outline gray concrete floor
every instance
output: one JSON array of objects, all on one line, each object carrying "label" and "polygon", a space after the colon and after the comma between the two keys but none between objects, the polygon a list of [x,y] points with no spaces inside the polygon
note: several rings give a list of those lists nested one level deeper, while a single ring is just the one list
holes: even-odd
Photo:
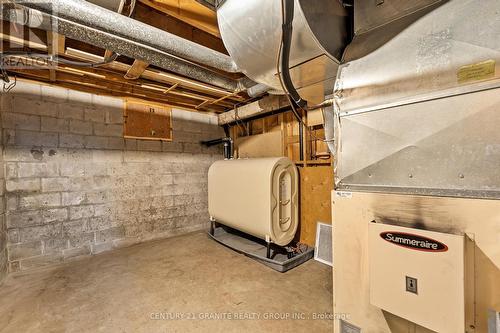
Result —
[{"label": "gray concrete floor", "polygon": [[[146,243],[49,268],[10,275],[0,288],[0,332],[240,332],[333,332],[332,321],[327,319],[314,319],[315,314],[332,313],[332,281],[330,268],[312,260],[286,273],[278,273],[215,242],[202,232],[164,240]],[[247,320],[230,318],[228,313],[248,316]]]}]

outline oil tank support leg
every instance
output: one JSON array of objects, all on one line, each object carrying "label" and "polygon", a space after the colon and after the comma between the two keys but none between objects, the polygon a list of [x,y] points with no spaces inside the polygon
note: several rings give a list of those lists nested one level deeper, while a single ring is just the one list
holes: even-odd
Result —
[{"label": "oil tank support leg", "polygon": [[215,230],[215,219],[212,217],[210,217],[210,233],[213,237],[214,236]]}]

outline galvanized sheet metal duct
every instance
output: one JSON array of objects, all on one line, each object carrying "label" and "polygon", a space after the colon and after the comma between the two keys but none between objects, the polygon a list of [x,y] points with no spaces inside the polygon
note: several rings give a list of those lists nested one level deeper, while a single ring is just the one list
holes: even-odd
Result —
[{"label": "galvanized sheet metal duct", "polygon": [[31,2],[28,0],[18,0],[17,3],[26,5],[28,7],[89,27],[142,44],[166,53],[226,72],[240,72],[231,57],[172,34],[130,18],[111,11],[83,0],[53,0],[49,3],[45,2]]},{"label": "galvanized sheet metal duct", "polygon": [[[347,12],[338,1],[326,0],[295,0],[295,13],[293,21],[293,33],[290,57],[291,76],[294,84],[305,99],[314,103],[322,103],[325,93],[330,95],[333,86],[340,57],[347,42]],[[277,57],[282,35],[282,15],[281,2],[276,0],[254,0],[250,1],[226,0],[218,8],[217,12],[220,31],[225,45],[233,59],[246,75],[257,82],[268,86],[275,90],[282,91],[277,75]]]},{"label": "galvanized sheet metal duct", "polygon": [[[336,156],[336,185],[338,189],[412,193],[435,195],[500,198],[500,178],[497,173],[500,162],[499,136],[500,74],[500,22],[498,15],[500,4],[499,0],[482,0],[480,6],[474,1],[452,0],[440,4],[431,11],[426,7],[421,11],[426,14],[411,13],[420,16],[374,52],[340,66],[335,89],[335,107],[337,125]],[[391,31],[391,27],[380,27],[381,31]]]}]

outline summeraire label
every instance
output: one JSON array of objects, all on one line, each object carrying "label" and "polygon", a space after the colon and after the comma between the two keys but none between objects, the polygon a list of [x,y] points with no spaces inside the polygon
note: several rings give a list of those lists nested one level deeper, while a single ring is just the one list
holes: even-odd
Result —
[{"label": "summeraire label", "polygon": [[419,235],[414,234],[390,231],[380,233],[380,237],[386,241],[398,246],[406,248],[420,251],[433,252],[444,252],[448,250],[448,247],[444,244],[436,240]]}]

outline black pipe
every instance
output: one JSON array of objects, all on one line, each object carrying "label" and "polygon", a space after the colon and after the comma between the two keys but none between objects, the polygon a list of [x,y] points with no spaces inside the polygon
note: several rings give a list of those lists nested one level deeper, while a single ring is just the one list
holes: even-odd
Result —
[{"label": "black pipe", "polygon": [[212,140],[202,141],[200,143],[205,146],[208,147],[214,146],[216,145],[223,144],[224,155],[224,159],[233,159],[234,157],[234,143],[231,137],[225,137],[223,138],[216,139]]},{"label": "black pipe", "polygon": [[[284,86],[293,101],[298,107],[303,108],[307,107],[307,101],[303,100],[295,88],[291,79],[290,72],[290,62],[289,64],[293,30],[294,6],[294,0],[284,0],[283,5],[284,17],[284,21],[282,25],[282,45],[280,59],[280,70]],[[294,112],[297,118],[299,116]],[[299,123],[302,120],[298,119]]]},{"label": "black pipe", "polygon": [[304,161],[304,134],[303,132],[304,126],[302,122],[300,122],[298,123],[299,129],[299,150],[300,148],[299,157],[300,161]]}]

